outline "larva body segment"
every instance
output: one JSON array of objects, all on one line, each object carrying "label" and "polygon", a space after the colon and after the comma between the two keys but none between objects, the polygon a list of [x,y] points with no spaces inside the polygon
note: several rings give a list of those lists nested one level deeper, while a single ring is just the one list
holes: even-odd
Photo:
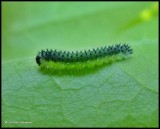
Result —
[{"label": "larva body segment", "polygon": [[47,67],[52,67],[52,64],[54,68],[60,66],[58,65],[62,65],[60,67],[68,68],[73,66],[76,67],[80,65],[81,64],[83,64],[83,66],[89,65],[93,66],[94,61],[99,60],[101,60],[101,63],[111,62],[109,61],[118,59],[117,60],[122,57],[127,57],[133,53],[133,51],[131,47],[127,44],[118,44],[114,45],[106,47],[107,46],[99,48],[90,50],[70,52],[68,51],[59,51],[55,49],[56,50],[43,50],[37,54],[36,59],[37,64],[41,66],[41,65]]}]

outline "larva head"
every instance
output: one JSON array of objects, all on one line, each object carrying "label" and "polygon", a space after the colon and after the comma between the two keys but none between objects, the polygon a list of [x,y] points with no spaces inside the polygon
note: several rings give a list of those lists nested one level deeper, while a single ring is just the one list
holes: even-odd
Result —
[{"label": "larva head", "polygon": [[41,58],[38,54],[36,57],[36,62],[39,66],[41,64],[40,61]]}]

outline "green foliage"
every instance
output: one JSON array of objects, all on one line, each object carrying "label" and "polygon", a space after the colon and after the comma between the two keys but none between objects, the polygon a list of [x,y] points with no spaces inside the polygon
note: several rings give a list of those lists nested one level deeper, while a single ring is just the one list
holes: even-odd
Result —
[{"label": "green foliage", "polygon": [[[158,127],[158,14],[158,4],[154,2],[91,2],[52,2],[41,2],[37,3],[29,2],[2,2],[2,126],[5,127]],[[125,42],[132,46],[133,50],[133,56],[126,60],[113,63],[105,66],[92,72],[79,75],[56,74],[52,75],[45,74],[39,71],[39,67],[35,61],[35,57],[38,51],[45,48],[54,48],[64,50],[78,50]],[[22,123],[20,122],[32,122],[30,123]]]}]

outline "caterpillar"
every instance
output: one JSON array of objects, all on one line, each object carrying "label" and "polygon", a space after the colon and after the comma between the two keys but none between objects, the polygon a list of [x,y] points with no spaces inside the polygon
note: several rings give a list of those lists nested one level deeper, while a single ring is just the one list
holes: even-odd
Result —
[{"label": "caterpillar", "polygon": [[100,65],[104,63],[110,63],[108,62],[124,59],[131,55],[133,52],[132,48],[127,44],[117,44],[115,45],[107,46],[94,49],[90,50],[78,51],[73,51],[69,52],[69,51],[54,50],[50,50],[46,49],[47,50],[42,50],[37,54],[36,58],[36,62],[41,68],[46,69],[46,68],[51,70],[49,71],[60,69],[73,69],[73,68],[77,69],[81,69],[86,67],[90,67],[92,68],[97,65]]}]

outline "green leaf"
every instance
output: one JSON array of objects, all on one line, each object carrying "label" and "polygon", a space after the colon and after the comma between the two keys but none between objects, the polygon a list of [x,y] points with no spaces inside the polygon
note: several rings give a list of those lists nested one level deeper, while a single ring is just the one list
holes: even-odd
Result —
[{"label": "green leaf", "polygon": [[[24,2],[3,2],[2,5],[2,126],[5,127],[158,127],[158,14],[157,16],[158,8],[156,2],[95,2],[68,2],[38,3]],[[85,72],[83,75],[68,75],[64,73],[63,75],[50,75],[42,73],[35,61],[36,53],[40,50],[46,48],[53,48],[65,50],[78,50],[98,47],[106,45],[119,43],[125,42],[132,46],[134,52],[132,56],[128,59],[110,64],[90,73]]]}]

